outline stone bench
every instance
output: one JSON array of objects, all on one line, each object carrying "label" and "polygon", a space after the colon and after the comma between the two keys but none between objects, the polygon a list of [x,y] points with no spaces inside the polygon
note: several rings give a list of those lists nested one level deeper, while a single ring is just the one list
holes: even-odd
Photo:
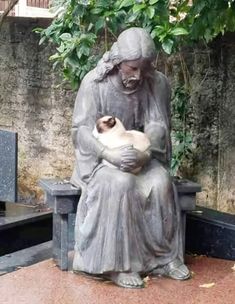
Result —
[{"label": "stone bench", "polygon": [[[56,179],[41,179],[39,183],[45,194],[45,202],[53,211],[53,258],[61,270],[68,270],[68,260],[69,244],[68,233],[69,229],[68,224],[69,215],[76,213],[78,203],[81,193],[81,189],[73,187],[69,182]],[[182,228],[185,233],[186,215],[186,211],[194,210],[196,201],[196,193],[201,191],[201,187],[199,184],[186,180],[181,181],[179,180],[174,180],[178,194],[182,217]],[[184,245],[184,239],[183,241],[183,247]]]}]

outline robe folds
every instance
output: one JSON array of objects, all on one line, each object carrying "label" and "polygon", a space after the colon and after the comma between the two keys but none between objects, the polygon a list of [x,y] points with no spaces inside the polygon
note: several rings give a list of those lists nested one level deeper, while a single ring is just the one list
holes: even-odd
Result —
[{"label": "robe folds", "polygon": [[[116,81],[117,77],[115,73],[111,73],[102,80],[97,82],[97,72],[95,68],[86,75],[82,82],[76,99],[73,118],[72,135],[76,159],[75,166],[71,182],[82,187],[82,194],[78,206],[75,227],[75,252],[73,266],[74,270],[87,272],[93,274],[101,274],[111,272],[132,272],[145,273],[170,262],[177,257],[182,259],[182,243],[180,219],[180,212],[176,193],[168,169],[171,156],[170,125],[170,89],[167,78],[159,72],[155,71],[152,77],[145,78],[139,87],[131,93],[124,90]],[[151,144],[152,158],[142,169],[140,173],[136,175],[105,166],[97,156],[92,132],[97,119],[106,115],[113,115],[121,120],[127,130],[134,129],[144,131],[150,140]],[[159,151],[164,155],[165,161],[159,160]]]}]

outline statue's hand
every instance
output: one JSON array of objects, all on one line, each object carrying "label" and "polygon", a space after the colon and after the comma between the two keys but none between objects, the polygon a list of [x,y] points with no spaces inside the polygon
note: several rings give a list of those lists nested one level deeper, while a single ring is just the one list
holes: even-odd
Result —
[{"label": "statue's hand", "polygon": [[129,146],[122,146],[124,147],[109,149],[111,148],[105,148],[102,152],[101,157],[115,166],[119,168],[120,168],[123,160],[124,159],[123,156],[128,148],[128,147],[132,147],[128,145]]},{"label": "statue's hand", "polygon": [[149,161],[151,157],[151,153],[150,150],[145,150],[147,151],[142,152],[134,148],[132,147],[134,146],[129,146],[128,148],[124,149],[122,156],[122,160],[120,169],[123,171],[129,172],[135,169],[143,166]]}]

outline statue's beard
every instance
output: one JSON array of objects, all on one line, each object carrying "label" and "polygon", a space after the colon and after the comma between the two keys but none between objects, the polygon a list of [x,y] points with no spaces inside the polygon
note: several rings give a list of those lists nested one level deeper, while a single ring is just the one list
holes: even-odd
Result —
[{"label": "statue's beard", "polygon": [[134,76],[127,77],[125,76],[121,73],[121,77],[123,85],[127,88],[130,89],[136,89],[142,82],[142,78],[137,78]]}]

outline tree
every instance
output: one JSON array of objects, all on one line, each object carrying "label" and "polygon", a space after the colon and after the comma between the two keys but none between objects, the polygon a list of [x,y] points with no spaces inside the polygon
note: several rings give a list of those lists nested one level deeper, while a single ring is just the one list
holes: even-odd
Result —
[{"label": "tree", "polygon": [[40,43],[49,40],[57,46],[55,54],[50,57],[50,60],[54,62],[54,67],[59,65],[62,69],[64,79],[70,81],[72,88],[77,88],[78,84],[84,76],[95,64],[99,58],[99,54],[94,51],[98,43],[103,46],[104,50],[108,49],[110,43],[113,37],[117,36],[122,29],[134,26],[139,26],[144,28],[151,33],[158,49],[163,51],[167,54],[171,54],[177,51],[185,44],[191,44],[200,40],[208,42],[221,33],[228,31],[235,31],[235,0],[170,0],[85,0],[54,0],[53,5],[53,10],[58,12],[51,25],[46,29],[36,29],[41,35]]},{"label": "tree", "polygon": [[20,0],[10,0],[10,2],[9,2],[7,7],[0,16],[0,30],[1,28],[5,18],[14,7],[18,2]]},{"label": "tree", "polygon": [[[69,81],[72,87],[76,89],[79,83],[87,72],[95,65],[101,54],[108,49],[114,38],[125,28],[136,26],[145,28],[151,35],[155,42],[157,49],[168,55],[180,51],[184,45],[191,45],[201,40],[207,43],[220,34],[230,31],[235,31],[235,0],[155,0],[54,0],[54,10],[58,12],[56,17],[47,29],[34,29],[41,34],[40,44],[47,40],[56,45],[56,52],[48,59],[54,62],[54,67],[60,67],[65,81]],[[192,133],[187,123],[187,117],[189,113],[188,101],[190,96],[190,88],[183,62],[184,83],[175,89],[173,96],[173,123],[172,138],[174,144],[172,166],[173,174],[177,171],[183,160],[191,154],[192,138]]]}]

